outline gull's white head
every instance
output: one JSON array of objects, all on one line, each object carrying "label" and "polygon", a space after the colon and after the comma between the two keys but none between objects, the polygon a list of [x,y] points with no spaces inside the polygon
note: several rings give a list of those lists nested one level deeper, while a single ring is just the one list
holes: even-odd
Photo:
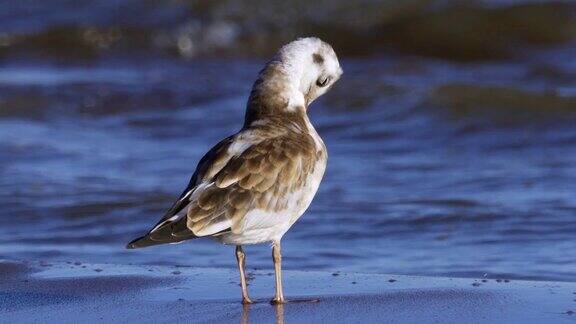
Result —
[{"label": "gull's white head", "polygon": [[335,52],[331,46],[318,38],[312,37],[307,38],[301,38],[282,47],[277,54],[276,59],[282,62],[296,90],[301,93],[305,100],[306,106],[323,94],[339,79],[343,72],[341,68]]},{"label": "gull's white head", "polygon": [[315,37],[300,38],[300,39],[284,45],[260,73],[258,79],[254,84],[248,105],[247,119],[256,119],[260,116],[302,110],[306,111],[309,104],[317,98],[328,91],[341,76],[343,72],[335,52],[330,45]]}]

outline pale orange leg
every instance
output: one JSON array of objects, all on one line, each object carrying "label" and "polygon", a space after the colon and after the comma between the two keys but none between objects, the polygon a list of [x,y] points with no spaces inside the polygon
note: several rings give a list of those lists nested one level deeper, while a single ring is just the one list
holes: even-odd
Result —
[{"label": "pale orange leg", "polygon": [[239,245],[237,246],[236,247],[236,257],[237,259],[240,276],[242,292],[242,303],[245,304],[251,304],[252,302],[248,294],[247,284],[245,272],[245,254],[241,246]]},{"label": "pale orange leg", "polygon": [[275,304],[280,304],[285,303],[285,300],[283,294],[281,267],[281,246],[279,241],[275,241],[277,242],[273,242],[273,248],[272,255],[274,264],[275,274],[275,284],[276,290],[274,299],[271,302]]}]

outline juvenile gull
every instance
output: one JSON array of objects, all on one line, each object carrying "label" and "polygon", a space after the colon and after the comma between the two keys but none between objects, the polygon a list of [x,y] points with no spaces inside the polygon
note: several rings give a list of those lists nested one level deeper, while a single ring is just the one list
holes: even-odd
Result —
[{"label": "juvenile gull", "polygon": [[276,289],[274,303],[284,303],[281,276],[281,238],[308,208],[319,186],[325,170],[327,159],[326,147],[307,117],[307,109],[314,100],[329,90],[340,77],[342,73],[336,54],[330,45],[317,38],[301,38],[282,47],[260,73],[252,89],[247,105],[244,124],[239,132],[223,140],[215,146],[200,160],[187,188],[159,222],[144,236],[129,243],[127,247],[131,249],[166,243],[174,243],[201,237],[210,237],[222,243],[236,246],[236,256],[240,273],[243,303],[252,303],[248,295],[245,273],[245,256],[242,245],[272,242]]}]

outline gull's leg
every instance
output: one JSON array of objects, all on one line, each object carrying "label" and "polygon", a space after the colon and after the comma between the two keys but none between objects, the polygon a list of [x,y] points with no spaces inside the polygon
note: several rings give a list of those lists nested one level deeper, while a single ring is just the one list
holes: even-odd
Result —
[{"label": "gull's leg", "polygon": [[274,299],[271,302],[275,304],[281,304],[285,302],[283,294],[282,282],[281,265],[281,248],[280,241],[274,241],[273,244],[273,248],[272,255],[274,264],[275,274],[275,282],[276,290]]},{"label": "gull's leg", "polygon": [[245,273],[245,254],[241,246],[237,244],[236,249],[236,257],[237,259],[240,276],[242,292],[242,303],[245,304],[251,304],[252,302],[249,297],[248,295],[247,284]]}]

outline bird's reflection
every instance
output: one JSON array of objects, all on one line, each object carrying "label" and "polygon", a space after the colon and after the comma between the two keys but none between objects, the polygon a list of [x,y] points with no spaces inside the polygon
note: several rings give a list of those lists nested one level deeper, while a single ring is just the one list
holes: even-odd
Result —
[{"label": "bird's reflection", "polygon": [[243,307],[241,319],[241,324],[248,324],[249,322],[249,318],[250,304],[244,304],[242,305]]},{"label": "bird's reflection", "polygon": [[284,304],[276,304],[275,307],[276,316],[277,324],[284,324]]},{"label": "bird's reflection", "polygon": [[[276,320],[277,324],[284,324],[284,304],[277,304],[272,306],[276,309],[275,310]],[[243,304],[242,314],[241,319],[241,324],[248,324],[249,322],[250,304]]]}]

